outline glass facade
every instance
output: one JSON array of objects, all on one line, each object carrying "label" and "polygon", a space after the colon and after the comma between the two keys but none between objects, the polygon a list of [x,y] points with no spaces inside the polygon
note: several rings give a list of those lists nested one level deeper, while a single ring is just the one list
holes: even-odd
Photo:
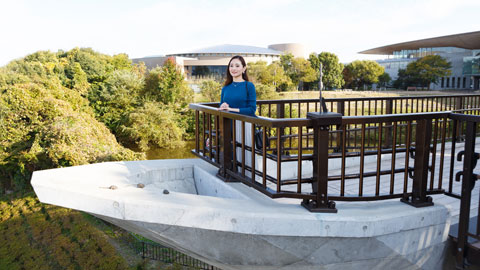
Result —
[{"label": "glass facade", "polygon": [[463,69],[462,71],[463,75],[480,75],[480,56],[474,56],[470,57],[464,57],[463,60]]},{"label": "glass facade", "polygon": [[414,58],[420,58],[428,55],[432,55],[440,53],[462,53],[468,51],[468,50],[460,48],[452,47],[436,47],[432,48],[420,48],[416,50],[408,50],[394,51],[393,54],[393,58],[397,59]]},{"label": "glass facade", "polygon": [[194,76],[213,76],[211,75],[217,76],[221,76],[225,75],[227,70],[227,66],[226,65],[224,66],[191,66],[191,75]]}]

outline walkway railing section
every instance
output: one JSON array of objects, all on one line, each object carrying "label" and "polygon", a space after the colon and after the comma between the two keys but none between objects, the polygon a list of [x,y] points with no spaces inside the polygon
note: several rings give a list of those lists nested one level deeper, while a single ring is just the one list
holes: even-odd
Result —
[{"label": "walkway railing section", "polygon": [[[217,110],[218,104],[210,103],[189,105],[195,110],[196,136],[194,154],[218,167],[220,177],[226,181],[240,181],[273,198],[285,197],[302,199],[302,205],[311,211],[336,212],[334,201],[364,201],[397,198],[416,207],[433,205],[430,195],[445,192],[455,197],[451,184],[454,179],[453,160],[455,142],[465,137],[466,125],[451,121],[451,111],[473,115],[479,114],[480,95],[461,95],[457,96],[430,96],[406,97],[331,99],[324,100],[329,113],[321,113],[319,100],[290,100],[258,101],[258,117],[251,117]],[[441,182],[448,167],[450,183]]]},{"label": "walkway railing section", "polygon": [[456,180],[462,182],[461,189],[461,193],[456,195],[460,197],[460,213],[458,227],[458,231],[453,233],[457,237],[453,240],[456,244],[455,250],[456,254],[456,269],[464,269],[467,264],[480,264],[480,202],[478,202],[477,210],[478,212],[476,218],[470,219],[472,192],[476,182],[480,176],[474,173],[474,170],[480,157],[479,153],[475,151],[475,144],[478,124],[480,123],[480,116],[476,116],[461,114],[451,114],[450,117],[454,121],[455,125],[460,125],[465,124],[466,128],[465,135],[465,146],[463,151],[459,151],[456,157],[458,161],[463,161],[463,170],[456,173]]}]

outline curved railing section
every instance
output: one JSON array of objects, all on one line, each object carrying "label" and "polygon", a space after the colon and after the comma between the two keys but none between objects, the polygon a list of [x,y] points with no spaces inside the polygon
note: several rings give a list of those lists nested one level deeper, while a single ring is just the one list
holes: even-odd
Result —
[{"label": "curved railing section", "polygon": [[[258,118],[218,110],[218,103],[190,104],[190,108],[195,110],[196,134],[194,154],[219,168],[218,176],[226,181],[240,181],[273,198],[297,198],[302,200],[302,205],[311,211],[324,212],[336,212],[335,201],[366,201],[399,198],[404,202],[417,207],[432,205],[431,194],[447,193],[455,196],[453,188],[455,146],[464,139],[466,125],[451,120],[452,111],[462,114],[479,115],[480,95],[461,95],[457,96],[436,96],[371,98],[326,99],[325,103],[330,113],[320,113],[321,103],[317,100],[290,100],[258,101]],[[446,184],[443,179],[449,179]]]}]

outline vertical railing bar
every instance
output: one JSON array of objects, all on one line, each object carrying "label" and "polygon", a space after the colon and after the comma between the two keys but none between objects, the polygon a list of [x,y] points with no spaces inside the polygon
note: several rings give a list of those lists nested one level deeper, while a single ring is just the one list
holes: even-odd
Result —
[{"label": "vertical railing bar", "polygon": [[303,133],[302,126],[298,126],[298,157],[297,176],[297,193],[301,193],[301,189],[302,171],[302,145],[303,139],[302,141]]},{"label": "vertical railing bar", "polygon": [[219,137],[219,117],[217,114],[215,117],[215,137],[216,145],[215,143],[216,151],[216,157],[217,163],[220,163],[220,154]]},{"label": "vertical railing bar", "polygon": [[268,117],[271,118],[271,103],[269,103],[268,106]]},{"label": "vertical railing bar", "polygon": [[211,161],[213,158],[213,147],[214,141],[213,143],[212,128],[212,115],[210,114],[208,114],[208,121],[209,139],[209,157]]},{"label": "vertical railing bar", "polygon": [[455,118],[451,121],[453,122],[452,131],[452,143],[450,159],[450,163],[449,182],[449,188],[448,192],[451,193],[453,193],[453,179],[454,171],[455,151],[457,137],[456,134],[457,134],[456,129],[457,131],[458,122]]},{"label": "vertical railing bar", "polygon": [[255,124],[253,123],[251,123],[251,177],[252,183],[256,182],[256,160],[255,147],[256,149],[255,140]]},{"label": "vertical railing bar", "polygon": [[376,196],[379,196],[380,192],[380,180],[381,162],[381,158],[382,138],[382,122],[379,122],[378,125],[378,136],[377,155],[377,163],[376,182],[376,190],[375,192]]},{"label": "vertical railing bar", "polygon": [[207,138],[206,135],[206,114],[207,113],[203,112],[203,131],[202,129],[203,137],[203,142],[202,140],[203,148],[203,155],[206,159],[207,152],[206,143]]},{"label": "vertical railing bar", "polygon": [[237,135],[236,137],[237,127],[236,129],[237,120],[232,119],[231,121],[232,125],[232,144],[233,150],[232,148],[233,161],[232,171],[236,173],[238,171],[237,160]]},{"label": "vertical railing bar", "polygon": [[[290,109],[290,113],[289,111],[290,119],[292,118],[293,106],[291,102],[289,103]],[[292,146],[292,136],[289,136],[289,147],[291,150]],[[289,130],[289,135],[292,135],[292,128],[290,125]]]},{"label": "vertical railing bar", "polygon": [[364,123],[362,123],[362,130],[360,156],[360,167],[359,186],[359,196],[363,196],[363,192],[364,174],[364,169],[365,149],[365,130],[366,124]]},{"label": "vertical railing bar", "polygon": [[343,130],[342,134],[343,138],[342,143],[342,151],[341,170],[341,189],[340,196],[344,196],[345,185],[345,181],[346,153],[346,136],[348,123],[344,123],[346,124],[343,124]]},{"label": "vertical railing bar", "polygon": [[241,121],[242,139],[242,177],[245,178],[245,162],[246,164],[245,157],[245,135],[246,137],[245,130],[245,121]]},{"label": "vertical railing bar", "polygon": [[197,110],[195,110],[195,151],[198,155],[199,153],[200,144],[199,131],[199,120],[200,122],[199,115],[199,111]]},{"label": "vertical railing bar", "polygon": [[266,187],[266,179],[267,173],[266,175],[267,170],[266,165],[267,167],[267,162],[266,158],[267,154],[267,143],[266,136],[267,130],[266,126],[263,126],[263,131],[262,138],[263,136],[262,155],[262,167],[263,171],[262,178],[262,184],[265,189]]},{"label": "vertical railing bar", "polygon": [[390,187],[390,194],[394,194],[395,175],[396,155],[397,135],[397,124],[396,120],[393,124],[393,129],[392,148],[391,168]]},{"label": "vertical railing bar", "polygon": [[280,192],[281,190],[281,157],[282,149],[280,131],[279,133],[280,128],[277,128],[277,143],[276,141],[277,147],[277,192]]},{"label": "vertical railing bar", "polygon": [[441,150],[439,170],[439,176],[438,189],[442,189],[443,181],[443,173],[444,165],[445,151],[446,133],[447,117],[444,117],[443,120],[442,130],[441,137]]},{"label": "vertical railing bar", "polygon": [[431,165],[430,190],[433,190],[434,186],[435,169],[436,161],[436,155],[438,136],[438,124],[439,120],[438,118],[433,120],[435,120],[435,122],[433,138],[432,158],[432,160]]},{"label": "vertical railing bar", "polygon": [[404,184],[403,194],[407,193],[408,185],[408,178],[409,162],[409,158],[410,152],[409,152],[411,145],[411,129],[412,123],[413,122],[409,121],[407,123],[406,147],[405,158],[405,165]]}]

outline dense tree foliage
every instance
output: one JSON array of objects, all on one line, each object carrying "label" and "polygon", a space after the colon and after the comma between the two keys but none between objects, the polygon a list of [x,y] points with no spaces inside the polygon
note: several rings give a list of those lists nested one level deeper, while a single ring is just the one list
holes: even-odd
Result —
[{"label": "dense tree foliage", "polygon": [[22,59],[13,61],[0,69],[0,193],[6,189],[20,190],[28,187],[30,176],[34,170],[84,164],[101,161],[118,160],[129,160],[143,158],[144,154],[138,154],[119,145],[117,140],[126,145],[136,146],[143,151],[151,147],[174,147],[180,145],[186,132],[193,132],[193,117],[187,106],[193,99],[193,93],[174,64],[169,62],[163,67],[147,72],[145,65],[133,65],[126,54],[111,56],[98,53],[90,49],[76,48],[67,52],[61,51],[55,53],[47,51],[36,52]]},{"label": "dense tree foliage", "polygon": [[206,80],[201,83],[200,88],[200,92],[204,98],[205,97],[209,102],[219,102],[221,97],[221,88],[222,88],[221,84],[215,81],[211,80]]},{"label": "dense tree foliage", "polygon": [[248,71],[249,77],[255,84],[259,83],[268,86],[273,86],[275,90],[279,91],[283,91],[288,89],[292,89],[292,82],[290,78],[286,74],[283,68],[278,61],[274,62],[269,65],[264,61],[258,61],[256,62],[248,63]]},{"label": "dense tree foliage", "polygon": [[389,74],[385,72],[379,76],[378,79],[378,86],[382,87],[386,87],[391,81],[391,78]]},{"label": "dense tree foliage", "polygon": [[417,86],[422,87],[429,88],[431,83],[437,83],[440,77],[449,76],[451,73],[450,69],[452,65],[440,56],[436,55],[429,55],[419,59],[408,64],[405,70],[399,70],[397,79],[394,84],[396,87],[405,89],[409,86]]},{"label": "dense tree foliage", "polygon": [[131,269],[125,259],[121,257],[104,233],[96,228],[89,219],[79,212],[73,210],[40,203],[31,193],[23,197],[6,197],[0,196],[0,269],[35,269],[40,270],[63,269],[89,269],[122,270]]},{"label": "dense tree foliage", "polygon": [[344,78],[346,87],[356,89],[363,87],[364,88],[378,82],[379,76],[384,73],[384,67],[380,66],[377,62],[369,60],[357,60],[352,62],[345,66],[343,73]]},{"label": "dense tree foliage", "polygon": [[294,57],[292,54],[288,53],[280,56],[280,64],[283,68],[288,77],[290,78],[296,90],[303,90],[303,82],[310,82],[314,81],[317,77],[317,73],[312,67],[309,61],[303,58],[299,57]]},{"label": "dense tree foliage", "polygon": [[322,64],[322,72],[323,74],[322,81],[325,89],[334,89],[341,88],[345,82],[342,75],[342,72],[344,68],[343,64],[340,63],[338,56],[332,53],[328,52],[322,52],[319,54],[311,53],[308,59],[312,67],[317,73],[317,79],[313,83],[318,86],[319,77],[319,73],[320,63]]}]

